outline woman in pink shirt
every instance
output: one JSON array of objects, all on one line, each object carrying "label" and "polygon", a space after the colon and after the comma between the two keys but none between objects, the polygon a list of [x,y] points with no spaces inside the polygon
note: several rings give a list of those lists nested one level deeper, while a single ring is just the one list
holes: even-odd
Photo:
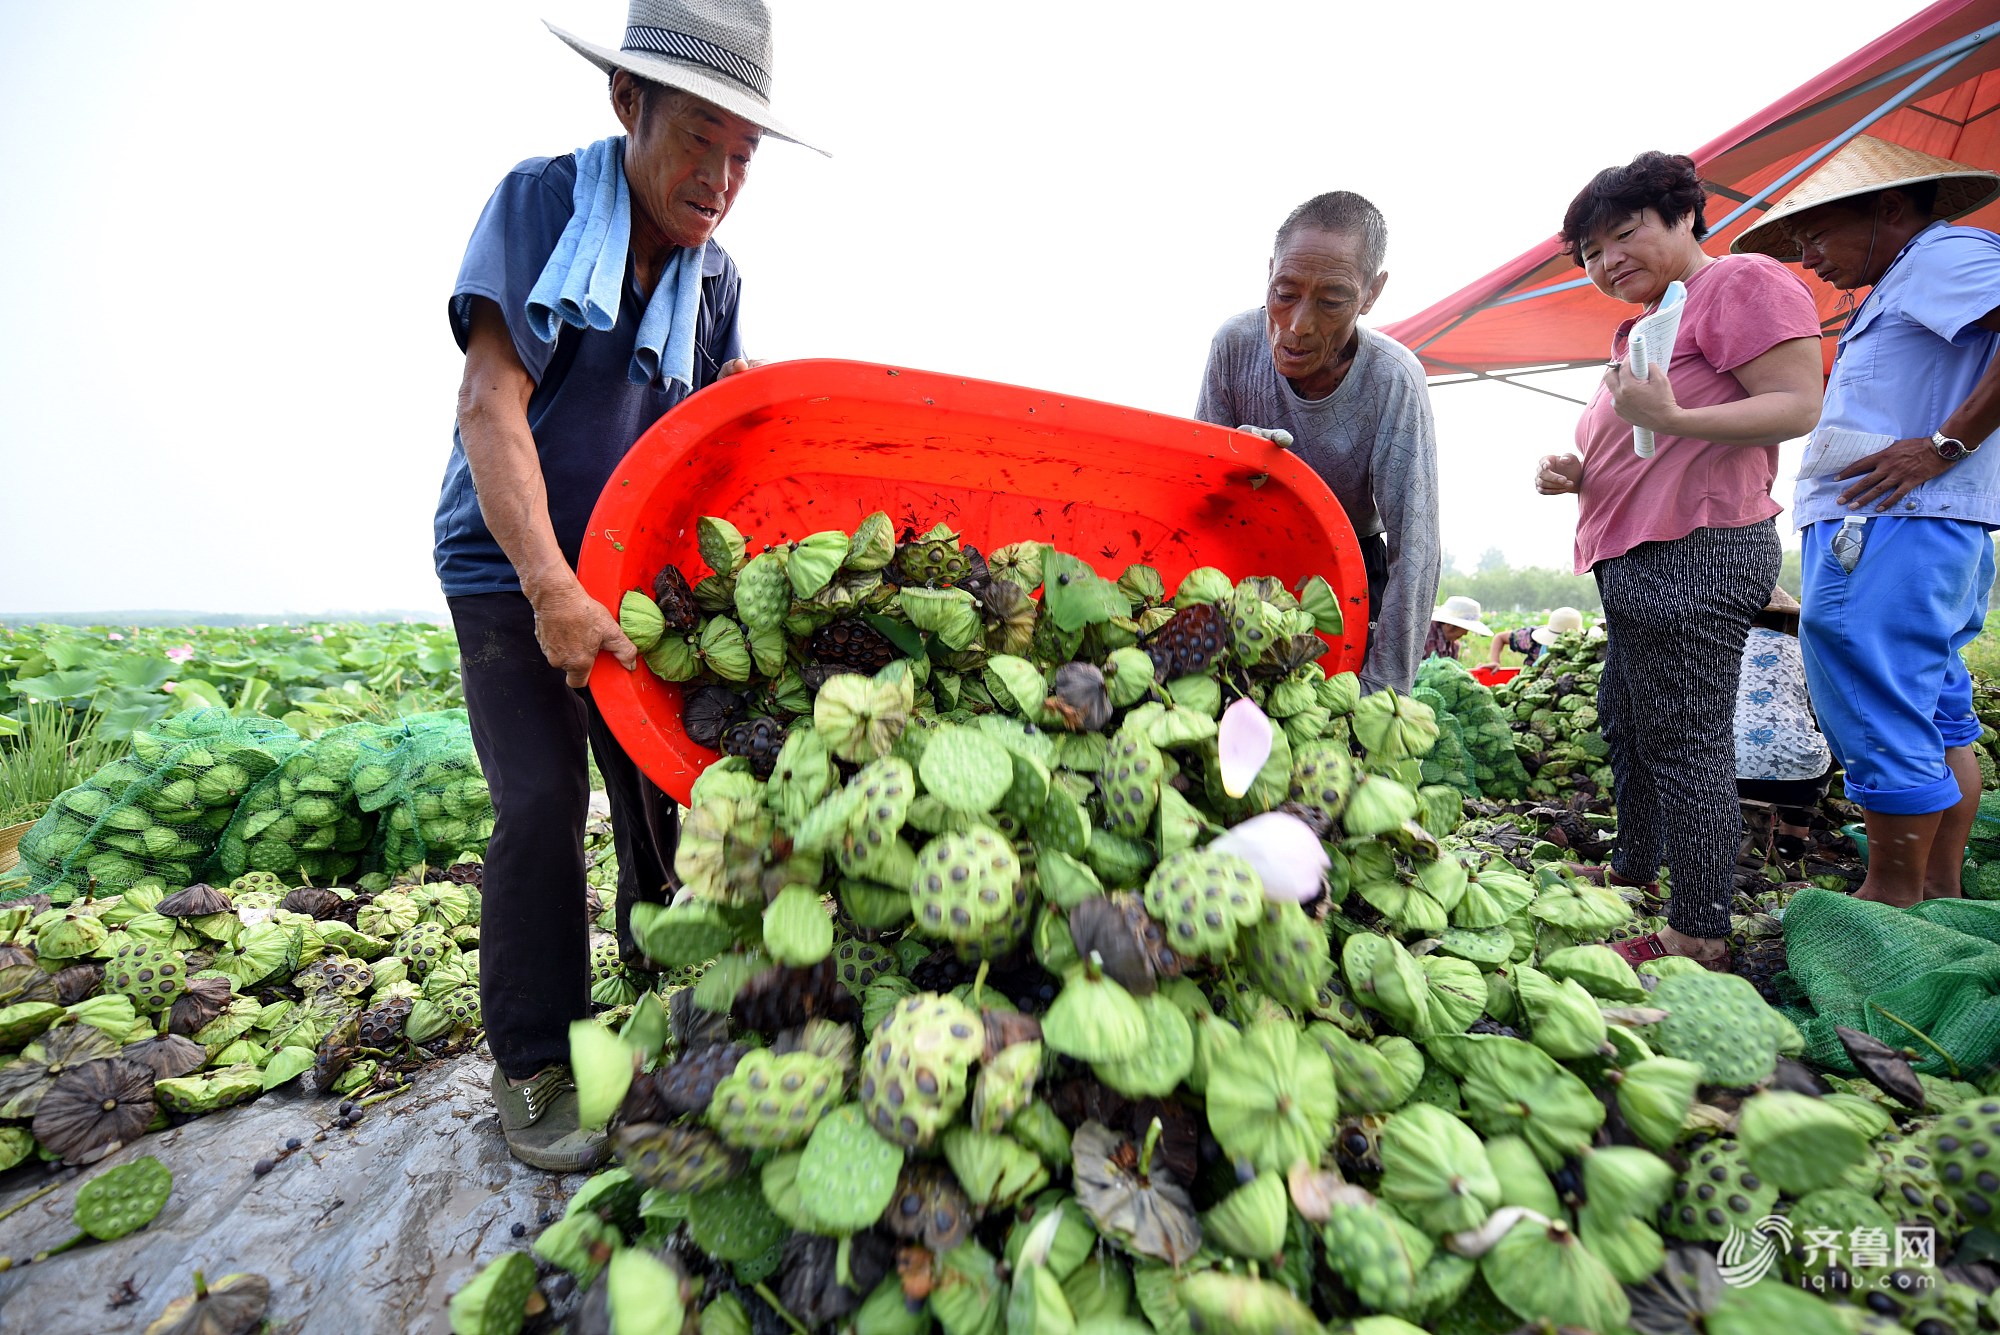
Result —
[{"label": "woman in pink shirt", "polygon": [[[1616,947],[1633,962],[1673,953],[1725,969],[1739,820],[1734,778],[1733,717],[1740,659],[1748,626],[1774,586],[1781,558],[1771,491],[1781,441],[1805,434],[1818,419],[1823,384],[1818,318],[1804,283],[1780,264],[1757,256],[1711,257],[1703,251],[1705,192],[1690,158],[1651,152],[1598,174],[1568,207],[1562,233],[1566,246],[1600,292],[1650,312],[1676,280],[1687,288],[1672,364],[1642,382],[1623,366],[1632,318],[1614,331],[1611,366],[1576,429],[1577,453],[1542,457],[1535,482],[1542,495],[1579,495],[1575,569],[1595,574],[1610,635],[1597,705],[1613,768],[1619,819],[1617,852],[1604,876],[1613,885],[1653,887],[1663,861],[1672,874],[1666,929]],[[1655,432],[1654,456],[1640,459],[1633,447],[1634,426]]]}]

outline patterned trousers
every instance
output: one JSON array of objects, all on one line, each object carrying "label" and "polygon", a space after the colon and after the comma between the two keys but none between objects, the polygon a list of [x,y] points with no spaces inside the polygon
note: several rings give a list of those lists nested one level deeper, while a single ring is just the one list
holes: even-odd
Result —
[{"label": "patterned trousers", "polygon": [[1594,566],[1609,636],[1598,696],[1599,724],[1609,746],[1619,816],[1614,870],[1627,881],[1650,882],[1663,862],[1671,872],[1670,926],[1687,935],[1713,938],[1727,934],[1740,826],[1733,725],[1741,655],[1751,619],[1769,600],[1782,560],[1774,519],[1743,527],[1699,529],[1681,539],[1647,543]]}]

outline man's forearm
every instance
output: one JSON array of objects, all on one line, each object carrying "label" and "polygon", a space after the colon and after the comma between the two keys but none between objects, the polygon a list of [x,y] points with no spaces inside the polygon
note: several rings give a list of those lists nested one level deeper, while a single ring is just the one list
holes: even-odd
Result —
[{"label": "man's forearm", "polygon": [[575,581],[552,528],[538,452],[525,418],[509,422],[507,408],[473,404],[460,410],[460,433],[483,517],[489,530],[513,566],[529,599],[534,601],[546,589]]},{"label": "man's forearm", "polygon": [[1996,358],[1988,367],[1965,400],[1938,428],[1948,437],[1976,446],[2000,429],[2000,358]]}]

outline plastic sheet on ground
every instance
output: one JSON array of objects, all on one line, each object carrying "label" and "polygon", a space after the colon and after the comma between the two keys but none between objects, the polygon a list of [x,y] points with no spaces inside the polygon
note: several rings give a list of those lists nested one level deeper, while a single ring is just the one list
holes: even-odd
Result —
[{"label": "plastic sheet on ground", "polygon": [[[0,1223],[0,1252],[19,1258],[62,1243],[74,1232],[71,1215],[77,1189],[97,1173],[137,1156],[155,1155],[174,1173],[173,1195],[152,1225],[118,1241],[92,1245],[0,1274],[0,1329],[48,1335],[112,1335],[143,1331],[171,1299],[191,1291],[191,1274],[261,1273],[270,1279],[272,1327],[300,1335],[445,1334],[449,1296],[492,1258],[525,1245],[510,1232],[516,1222],[533,1232],[544,1209],[557,1212],[583,1177],[546,1174],[518,1164],[508,1155],[491,1107],[488,1060],[468,1054],[420,1073],[412,1090],[367,1110],[359,1126],[312,1144],[313,1133],[331,1123],[340,1100],[280,1093],[144,1138]],[[26,1168],[0,1177],[0,1210],[48,1184],[44,1171]],[[295,1135],[307,1143],[263,1178],[253,1175],[253,1164]],[[109,1300],[128,1278],[141,1294],[139,1301],[113,1308]]]}]

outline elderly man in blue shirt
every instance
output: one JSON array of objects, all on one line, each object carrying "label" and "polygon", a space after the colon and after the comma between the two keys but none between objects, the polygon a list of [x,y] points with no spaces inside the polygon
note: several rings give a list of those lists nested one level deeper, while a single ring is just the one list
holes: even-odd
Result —
[{"label": "elderly man in blue shirt", "polygon": [[1844,772],[1847,796],[1865,810],[1871,863],[1859,897],[1899,906],[1960,894],[1960,866],[1980,795],[1980,773],[1971,747],[1982,733],[1961,651],[1982,629],[1995,570],[1990,532],[2000,525],[2000,445],[1989,442],[2000,421],[2000,235],[1949,223],[2000,196],[2000,176],[1861,135],[1828,159],[1732,247],[1797,261],[1842,292],[1869,289],[1842,332],[1821,415],[1800,469],[1792,518],[1804,533],[1801,645],[1814,705]]},{"label": "elderly man in blue shirt", "polygon": [[568,1025],[590,1014],[584,836],[592,755],[606,787],[618,862],[617,929],[624,958],[637,963],[628,925],[631,905],[670,893],[678,813],[618,745],[585,688],[601,653],[632,670],[638,655],[611,613],[585,593],[574,571],[591,510],[616,465],[643,431],[690,394],[746,366],[738,330],[738,270],[711,238],[737,198],[762,137],[794,138],[770,114],[771,23],[763,0],[631,0],[627,27],[616,46],[555,34],[609,76],[610,103],[623,132],[564,156],[529,158],[510,171],[493,193],[470,238],[449,306],[452,331],[465,356],[457,423],[435,519],[435,561],[461,649],[464,692],[474,741],[495,803],[495,824],[485,863],[480,938],[482,1018],[496,1067],[491,1086],[505,1139],[515,1157],[536,1167],[566,1172],[591,1167],[605,1155],[604,1132],[582,1127],[569,1060]]}]

